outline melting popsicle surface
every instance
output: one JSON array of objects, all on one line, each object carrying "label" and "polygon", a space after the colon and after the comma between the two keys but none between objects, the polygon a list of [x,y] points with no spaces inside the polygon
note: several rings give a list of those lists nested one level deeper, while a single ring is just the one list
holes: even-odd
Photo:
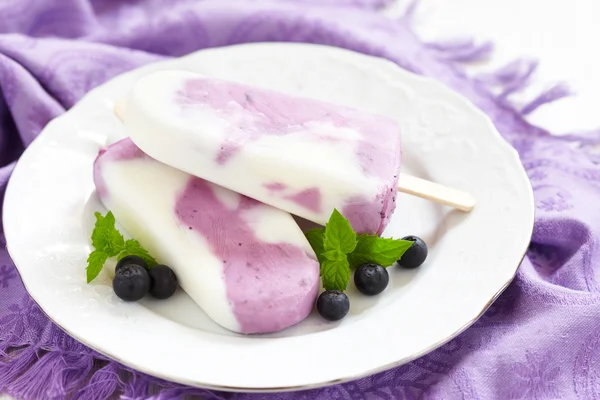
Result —
[{"label": "melting popsicle surface", "polygon": [[181,286],[210,317],[225,328],[241,333],[263,333],[281,330],[304,319],[312,309],[319,288],[319,267],[313,252],[300,229],[289,214],[163,164],[146,155],[128,138],[100,152],[94,167],[94,178],[98,194],[105,206],[113,211],[118,222],[161,262],[170,265],[178,276]]},{"label": "melting popsicle surface", "polygon": [[240,193],[320,224],[326,222],[334,208],[341,210],[358,233],[382,233],[395,207],[397,179],[401,158],[401,139],[398,125],[391,119],[323,102],[215,79],[184,71],[161,71],[146,76],[139,80],[128,97],[124,115],[124,123],[133,141],[146,152],[162,162]]}]

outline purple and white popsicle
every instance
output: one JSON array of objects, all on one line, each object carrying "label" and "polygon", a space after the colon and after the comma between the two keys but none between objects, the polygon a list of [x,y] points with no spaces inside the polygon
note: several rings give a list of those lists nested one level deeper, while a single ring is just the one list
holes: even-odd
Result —
[{"label": "purple and white popsicle", "polygon": [[312,310],[319,288],[319,265],[309,244],[290,214],[165,165],[144,154],[130,139],[125,139],[101,151],[94,164],[94,179],[98,195],[105,206],[113,212],[118,222],[162,263],[169,265],[175,272],[182,287],[199,306],[217,323],[230,330],[247,334],[275,332],[295,324],[304,319]]},{"label": "purple and white popsicle", "polygon": [[358,233],[381,234],[394,210],[401,156],[401,136],[398,124],[391,119],[332,104],[206,77],[186,71],[160,71],[145,76],[138,81],[125,100],[123,120],[130,138],[146,153],[166,164],[319,224],[325,224],[335,207],[347,218]]}]

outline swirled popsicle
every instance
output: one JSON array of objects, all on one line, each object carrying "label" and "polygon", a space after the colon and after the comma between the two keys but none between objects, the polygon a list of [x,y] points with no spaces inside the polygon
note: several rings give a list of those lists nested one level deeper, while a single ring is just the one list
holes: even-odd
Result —
[{"label": "swirled popsicle", "polygon": [[347,218],[358,233],[381,234],[394,210],[401,157],[401,138],[399,126],[392,119],[329,103],[211,78],[185,71],[160,71],[142,77],[131,90],[124,104],[123,121],[130,137],[145,153],[170,166],[319,224],[325,224],[335,207]]},{"label": "swirled popsicle", "polygon": [[311,312],[319,287],[319,266],[311,247],[290,214],[165,165],[144,154],[131,140],[125,139],[101,151],[94,164],[94,179],[98,195],[105,206],[113,212],[118,222],[162,263],[169,265],[176,273],[181,286],[188,294],[215,322],[232,331],[244,333],[264,333],[282,330],[304,319]]}]

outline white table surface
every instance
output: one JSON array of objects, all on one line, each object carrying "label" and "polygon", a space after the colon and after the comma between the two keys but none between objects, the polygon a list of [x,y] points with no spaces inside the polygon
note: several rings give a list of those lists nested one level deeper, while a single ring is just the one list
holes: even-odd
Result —
[{"label": "white table surface", "polygon": [[[600,128],[600,55],[600,25],[597,20],[600,15],[600,0],[422,0],[414,19],[416,32],[425,40],[447,39],[452,36],[494,42],[496,50],[487,66],[471,67],[472,71],[476,72],[482,69],[492,69],[520,57],[539,59],[540,65],[529,89],[513,97],[517,101],[526,102],[542,90],[559,81],[567,82],[576,95],[539,108],[528,117],[530,121],[557,134],[586,131]],[[392,16],[401,14],[410,1],[398,0],[385,12]],[[10,396],[0,395],[0,400],[11,400]]]}]

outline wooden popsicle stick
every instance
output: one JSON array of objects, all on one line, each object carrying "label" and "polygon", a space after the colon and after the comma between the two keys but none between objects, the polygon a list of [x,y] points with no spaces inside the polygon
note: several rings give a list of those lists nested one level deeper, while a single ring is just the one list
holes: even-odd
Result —
[{"label": "wooden popsicle stick", "polygon": [[[441,185],[436,183],[404,174],[400,174],[398,181],[398,191],[412,195],[438,203],[456,208],[462,211],[471,211],[475,205],[475,199],[468,193]],[[117,117],[122,121],[125,107],[124,99],[120,99],[115,102],[114,111]]]},{"label": "wooden popsicle stick", "polygon": [[121,98],[116,100],[114,106],[114,112],[117,117],[122,121],[123,121],[123,117],[125,108],[125,99]]},{"label": "wooden popsicle stick", "polygon": [[398,181],[398,191],[412,195],[438,203],[452,207],[465,212],[471,211],[475,207],[476,201],[474,197],[468,193],[423,179],[408,175],[400,174]]}]

